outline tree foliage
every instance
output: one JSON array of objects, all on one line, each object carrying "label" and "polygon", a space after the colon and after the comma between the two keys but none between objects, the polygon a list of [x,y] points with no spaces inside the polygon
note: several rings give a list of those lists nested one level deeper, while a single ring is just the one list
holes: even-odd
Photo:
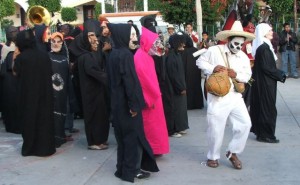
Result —
[{"label": "tree foliage", "polygon": [[15,13],[15,7],[14,0],[0,0],[0,20],[1,20],[5,17],[12,15]]},{"label": "tree foliage", "polygon": [[10,26],[13,26],[14,24],[13,20],[7,19],[3,19],[1,22],[1,28],[5,30],[7,28]]},{"label": "tree foliage", "polygon": [[28,0],[29,7],[30,6],[39,5],[44,7],[50,12],[56,12],[60,11],[61,7],[61,0]]},{"label": "tree foliage", "polygon": [[94,6],[95,12],[95,19],[98,20],[99,15],[102,14],[102,7],[101,3],[96,3],[95,8]]},{"label": "tree foliage", "polygon": [[[159,6],[160,7],[162,3],[161,0],[148,0],[148,10],[150,11],[154,11],[159,10]],[[136,5],[135,3],[136,8],[136,11],[143,11],[144,9],[144,3],[143,5],[144,0],[136,0]]]},{"label": "tree foliage", "polygon": [[105,4],[105,9],[106,13],[113,13],[114,11],[114,6],[110,4]]},{"label": "tree foliage", "polygon": [[158,9],[161,13],[164,20],[165,21],[170,23],[179,25],[190,22],[195,22],[196,19],[195,6],[194,0],[174,0],[170,1],[165,1],[160,4],[162,5],[158,7]]},{"label": "tree foliage", "polygon": [[63,7],[61,10],[61,17],[63,21],[68,22],[76,21],[77,20],[76,9],[71,7]]},{"label": "tree foliage", "polygon": [[271,8],[273,13],[271,16],[272,20],[276,22],[278,22],[283,19],[283,17],[287,18],[287,22],[288,21],[289,21],[288,19],[293,19],[293,11],[294,13],[293,6],[294,0],[268,0],[268,4]]}]

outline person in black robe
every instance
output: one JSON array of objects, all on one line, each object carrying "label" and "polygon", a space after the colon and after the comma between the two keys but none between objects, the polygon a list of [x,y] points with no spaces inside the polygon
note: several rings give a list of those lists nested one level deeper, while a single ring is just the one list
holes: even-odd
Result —
[{"label": "person in black robe", "polygon": [[186,134],[186,130],[189,128],[188,124],[187,107],[186,90],[185,73],[181,55],[180,52],[184,51],[185,39],[184,35],[175,34],[170,37],[169,42],[171,47],[169,51],[168,55],[166,59],[166,68],[167,74],[170,80],[169,88],[171,92],[171,101],[173,105],[172,108],[172,113],[174,117],[173,122],[169,122],[167,123],[169,135],[173,137],[180,137],[184,134]]},{"label": "person in black robe", "polygon": [[84,23],[84,31],[79,35],[74,40],[69,47],[70,52],[77,57],[78,67],[82,100],[84,117],[85,128],[86,136],[88,144],[88,149],[97,150],[102,150],[108,148],[107,141],[109,133],[109,112],[107,104],[109,102],[107,98],[107,84],[108,84],[105,64],[101,57],[98,50],[98,38],[100,34],[100,22],[93,20],[89,20]]},{"label": "person in black robe", "polygon": [[185,44],[185,48],[183,52],[181,53],[182,55],[182,59],[184,66],[185,75],[187,99],[187,108],[188,110],[195,109],[202,109],[204,106],[203,98],[203,94],[201,84],[202,77],[201,76],[201,71],[196,65],[196,61],[198,57],[196,59],[193,55],[194,51],[195,52],[199,50],[193,46],[193,42],[191,38],[186,34],[185,35],[186,42]]},{"label": "person in black robe", "polygon": [[67,137],[65,133],[65,124],[67,112],[67,101],[69,90],[70,76],[68,63],[68,59],[66,55],[62,50],[63,42],[63,36],[60,32],[56,32],[51,35],[51,52],[49,52],[49,56],[52,62],[52,68],[53,76],[52,74],[54,101],[54,109],[53,114],[54,112],[55,135],[55,143],[57,148],[67,141],[72,140],[71,137]]},{"label": "person in black robe", "polygon": [[274,51],[270,40],[272,39],[273,35],[272,29],[267,23],[262,23],[257,26],[255,31],[256,37],[253,43],[253,56],[255,56],[255,61],[253,69],[253,73],[252,78],[255,80],[252,86],[251,91],[251,95],[250,114],[252,125],[251,132],[255,133],[257,137],[257,141],[261,142],[274,143],[279,143],[279,141],[275,135],[277,112],[276,105],[277,81],[285,82],[286,77],[284,72],[276,68],[276,61],[277,57]]},{"label": "person in black robe", "polygon": [[142,114],[141,110],[145,107],[144,96],[143,98],[142,90],[134,66],[134,60],[133,55],[129,48],[134,49],[135,45],[132,43],[137,40],[136,35],[132,30],[132,26],[128,24],[107,24],[112,34],[112,38],[115,45],[111,52],[109,59],[108,72],[110,85],[111,99],[112,121],[114,127],[115,135],[118,144],[117,155],[117,171],[115,172],[115,176],[129,182],[134,182],[134,178],[144,178],[149,177],[149,173],[142,171],[143,170],[154,172],[159,170],[155,161],[153,153],[147,140],[146,141],[143,125]]},{"label": "person in black robe", "polygon": [[23,139],[22,152],[22,156],[48,156],[54,154],[56,151],[55,147],[54,130],[53,107],[53,102],[52,73],[51,61],[47,53],[41,52],[36,46],[34,36],[32,30],[24,30],[17,35],[16,45],[20,53],[15,60],[14,71],[18,78],[19,88],[20,88],[18,96],[20,114],[20,118],[22,127],[22,135]]},{"label": "person in black robe", "polygon": [[1,100],[3,109],[2,110],[2,116],[6,131],[17,134],[21,134],[21,127],[19,119],[18,121],[17,108],[17,78],[12,74],[13,55],[15,48],[15,44],[18,30],[15,26],[11,26],[6,29],[6,37],[7,41],[5,45],[1,51],[1,55],[3,59],[1,61],[1,94]]},{"label": "person in black robe", "polygon": [[50,44],[49,42],[51,34],[49,27],[43,24],[39,25],[34,25],[34,33],[36,41],[37,48],[44,52],[48,52],[47,53],[51,50],[50,48]]}]

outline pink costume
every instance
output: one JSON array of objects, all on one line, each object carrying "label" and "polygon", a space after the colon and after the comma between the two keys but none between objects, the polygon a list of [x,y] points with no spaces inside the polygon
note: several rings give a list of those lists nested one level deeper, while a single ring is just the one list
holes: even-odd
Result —
[{"label": "pink costume", "polygon": [[157,77],[155,67],[154,61],[148,53],[153,44],[158,37],[158,35],[143,27],[142,28],[142,35],[140,41],[140,47],[137,51],[134,56],[134,61],[137,74],[139,80],[141,84],[142,89],[144,98],[146,103],[146,107],[142,111],[145,135],[155,155],[165,154],[169,152],[169,141],[165,117],[163,107],[161,94]]}]

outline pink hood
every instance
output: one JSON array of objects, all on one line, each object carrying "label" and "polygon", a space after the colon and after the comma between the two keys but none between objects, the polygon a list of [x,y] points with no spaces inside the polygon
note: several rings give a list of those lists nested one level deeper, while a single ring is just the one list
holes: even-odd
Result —
[{"label": "pink hood", "polygon": [[154,42],[158,37],[158,34],[152,32],[146,28],[142,27],[142,34],[140,40],[140,48],[146,52],[148,53],[148,52],[152,46]]}]

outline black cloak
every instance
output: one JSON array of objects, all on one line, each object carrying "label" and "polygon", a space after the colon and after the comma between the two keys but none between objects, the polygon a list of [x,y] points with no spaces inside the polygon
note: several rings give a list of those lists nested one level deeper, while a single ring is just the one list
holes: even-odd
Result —
[{"label": "black cloak", "polygon": [[285,78],[284,72],[276,68],[276,63],[273,54],[270,49],[268,45],[265,43],[257,48],[255,58],[255,63],[253,69],[253,79],[255,80],[252,86],[251,91],[250,118],[251,116],[252,126],[251,131],[256,134],[257,137],[263,138],[276,139],[275,134],[276,122],[277,114],[276,103],[277,85],[277,81],[284,82]]},{"label": "black cloak", "polygon": [[193,55],[194,51],[195,52],[199,50],[193,46],[193,42],[191,38],[186,34],[185,33],[186,41],[186,45],[184,51],[180,54],[182,54],[182,59],[184,66],[186,84],[187,98],[187,108],[188,110],[195,109],[202,109],[204,106],[203,98],[203,94],[201,84],[202,77],[201,76],[201,69],[199,69],[196,65],[196,61],[198,57],[196,59]]},{"label": "black cloak", "polygon": [[100,22],[93,20],[89,20],[84,23],[84,31],[79,35],[75,38],[75,40],[70,44],[69,49],[71,53],[77,58],[79,77],[84,117],[85,129],[87,140],[89,146],[94,145],[106,144],[109,132],[109,120],[108,101],[109,103],[107,92],[107,77],[105,64],[100,56],[99,52],[91,52],[91,46],[88,40],[88,32],[94,32],[99,36],[99,29]]},{"label": "black cloak", "polygon": [[[142,90],[134,66],[134,58],[132,53],[129,49],[130,33],[131,25],[127,24],[107,24],[112,34],[112,38],[115,45],[110,55],[108,72],[109,76],[111,96],[111,105],[114,129],[115,131],[115,136],[118,144],[117,165],[117,170],[115,175],[126,181],[134,182],[134,177],[138,172],[137,165],[139,162],[138,149],[139,145],[142,145],[143,153],[141,164],[141,169],[154,172],[157,172],[158,170],[152,151],[148,142],[145,137],[141,110],[145,107],[144,96],[143,98]],[[130,113],[130,110],[138,113],[133,118]]]},{"label": "black cloak", "polygon": [[28,156],[32,155],[37,156],[48,156],[55,153],[54,131],[53,108],[53,97],[52,78],[51,80],[52,72],[51,61],[47,53],[42,52],[36,47],[35,43],[34,36],[31,30],[24,30],[18,34],[16,44],[21,52],[16,58],[15,63],[14,70],[17,74],[19,86],[20,88],[18,98],[20,109],[20,117],[22,128],[22,135],[23,139],[22,154],[24,156]]},{"label": "black cloak", "polygon": [[34,31],[36,43],[38,49],[40,49],[40,50],[48,53],[50,50],[50,44],[48,42],[44,42],[43,40],[44,32],[45,32],[47,28],[48,27],[43,24],[41,25],[35,25],[34,27]]},{"label": "black cloak", "polygon": [[170,38],[170,44],[171,48],[166,59],[166,68],[167,74],[170,80],[169,88],[171,92],[171,100],[173,105],[172,108],[172,113],[174,117],[173,122],[167,122],[168,130],[170,136],[176,132],[184,131],[189,128],[188,124],[187,107],[187,102],[186,95],[181,94],[182,91],[186,90],[185,73],[181,55],[178,50],[181,43],[186,43],[183,35],[174,34]]},{"label": "black cloak", "polygon": [[67,111],[67,98],[69,93],[68,86],[69,88],[70,78],[69,69],[67,57],[62,53],[64,52],[51,52],[50,51],[49,56],[52,62],[52,69],[53,75],[52,75],[54,102],[54,114],[55,134],[57,147],[63,142],[65,141],[65,123]]}]

